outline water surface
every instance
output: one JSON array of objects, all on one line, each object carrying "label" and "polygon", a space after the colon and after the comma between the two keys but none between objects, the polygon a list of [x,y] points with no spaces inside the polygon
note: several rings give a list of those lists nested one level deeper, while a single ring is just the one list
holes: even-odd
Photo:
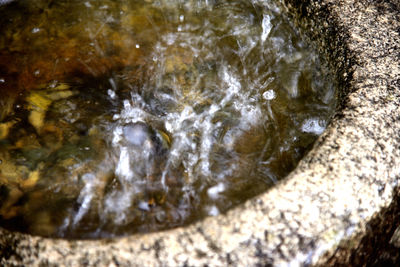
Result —
[{"label": "water surface", "polygon": [[323,132],[333,112],[335,104],[335,87],[327,71],[314,51],[305,44],[275,2],[259,3],[255,1],[167,1],[109,1],[42,1],[20,1],[0,8],[0,106],[0,218],[2,225],[10,229],[46,236],[73,238],[91,238],[108,237],[166,229],[184,225],[204,217],[218,215],[241,202],[266,190],[288,174],[311,147],[317,136]]}]

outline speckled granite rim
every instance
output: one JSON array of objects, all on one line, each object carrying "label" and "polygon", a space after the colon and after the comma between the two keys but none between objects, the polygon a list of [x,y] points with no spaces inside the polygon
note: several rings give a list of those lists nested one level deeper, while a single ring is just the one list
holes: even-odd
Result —
[{"label": "speckled granite rim", "polygon": [[398,183],[400,172],[400,5],[399,0],[331,0],[309,1],[283,0],[293,19],[328,60],[337,77],[340,87],[340,107],[333,121],[317,142],[314,148],[285,180],[269,191],[228,212],[225,216],[211,217],[193,225],[164,232],[132,236],[115,240],[83,241],[55,240],[13,233],[0,229],[0,266],[216,266],[287,266],[345,263],[350,261],[347,253],[338,253],[356,248],[369,230],[368,223],[376,218],[399,196]]}]

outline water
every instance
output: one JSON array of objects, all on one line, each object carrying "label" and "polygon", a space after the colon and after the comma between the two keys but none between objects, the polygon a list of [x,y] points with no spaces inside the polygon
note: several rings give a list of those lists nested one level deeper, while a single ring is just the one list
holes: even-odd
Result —
[{"label": "water", "polygon": [[3,96],[0,103],[0,221],[5,228],[46,236],[72,238],[92,238],[109,237],[167,229],[187,224],[206,216],[215,216],[271,187],[290,172],[326,127],[335,108],[335,87],[327,71],[316,54],[304,43],[275,2],[260,4],[255,1],[150,1],[42,1],[19,1],[0,8],[0,92]]}]

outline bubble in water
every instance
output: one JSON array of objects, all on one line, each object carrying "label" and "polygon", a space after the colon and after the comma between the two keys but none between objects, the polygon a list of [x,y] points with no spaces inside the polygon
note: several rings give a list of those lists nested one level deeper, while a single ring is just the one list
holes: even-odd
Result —
[{"label": "bubble in water", "polygon": [[150,139],[150,131],[148,127],[145,123],[141,123],[140,122],[125,126],[123,131],[124,133],[125,138],[132,144],[141,147],[143,147],[144,143]]},{"label": "bubble in water", "polygon": [[138,208],[141,210],[145,211],[149,211],[150,209],[149,204],[146,202],[142,201],[138,204]]},{"label": "bubble in water", "polygon": [[219,198],[219,194],[223,192],[225,189],[225,185],[223,183],[219,183],[218,185],[211,187],[207,190],[207,193],[210,198],[215,199]]},{"label": "bubble in water", "polygon": [[272,90],[269,90],[263,93],[263,98],[266,100],[273,100],[275,98],[275,94],[274,90],[270,89]]},{"label": "bubble in water", "polygon": [[114,91],[110,89],[107,91],[107,92],[111,99],[116,99],[116,95],[115,91]]},{"label": "bubble in water", "polygon": [[311,118],[309,119],[308,119],[303,123],[301,128],[303,132],[310,133],[314,133],[312,134],[318,135],[322,134],[325,129],[325,125],[321,125],[320,120],[317,118]]},{"label": "bubble in water", "polygon": [[38,33],[40,30],[41,29],[36,27],[34,28],[33,28],[31,32],[34,33]]}]

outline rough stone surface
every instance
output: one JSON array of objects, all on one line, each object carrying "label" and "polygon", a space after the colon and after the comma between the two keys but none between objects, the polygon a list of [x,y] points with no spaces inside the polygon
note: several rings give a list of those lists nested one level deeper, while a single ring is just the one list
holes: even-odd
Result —
[{"label": "rough stone surface", "polygon": [[[206,219],[190,226],[163,232],[132,236],[113,240],[87,241],[72,241],[48,239],[15,233],[0,229],[0,266],[265,266],[343,265],[356,264],[366,264],[372,248],[367,243],[376,239],[376,234],[385,234],[388,245],[397,227],[399,193],[398,184],[400,177],[400,7],[398,0],[330,0],[310,1],[282,0],[293,16],[294,22],[300,26],[322,54],[326,57],[338,80],[341,100],[337,114],[328,128],[317,141],[315,147],[286,179],[270,190],[223,215]],[[388,259],[394,264],[398,259],[392,253],[379,264]]]}]

